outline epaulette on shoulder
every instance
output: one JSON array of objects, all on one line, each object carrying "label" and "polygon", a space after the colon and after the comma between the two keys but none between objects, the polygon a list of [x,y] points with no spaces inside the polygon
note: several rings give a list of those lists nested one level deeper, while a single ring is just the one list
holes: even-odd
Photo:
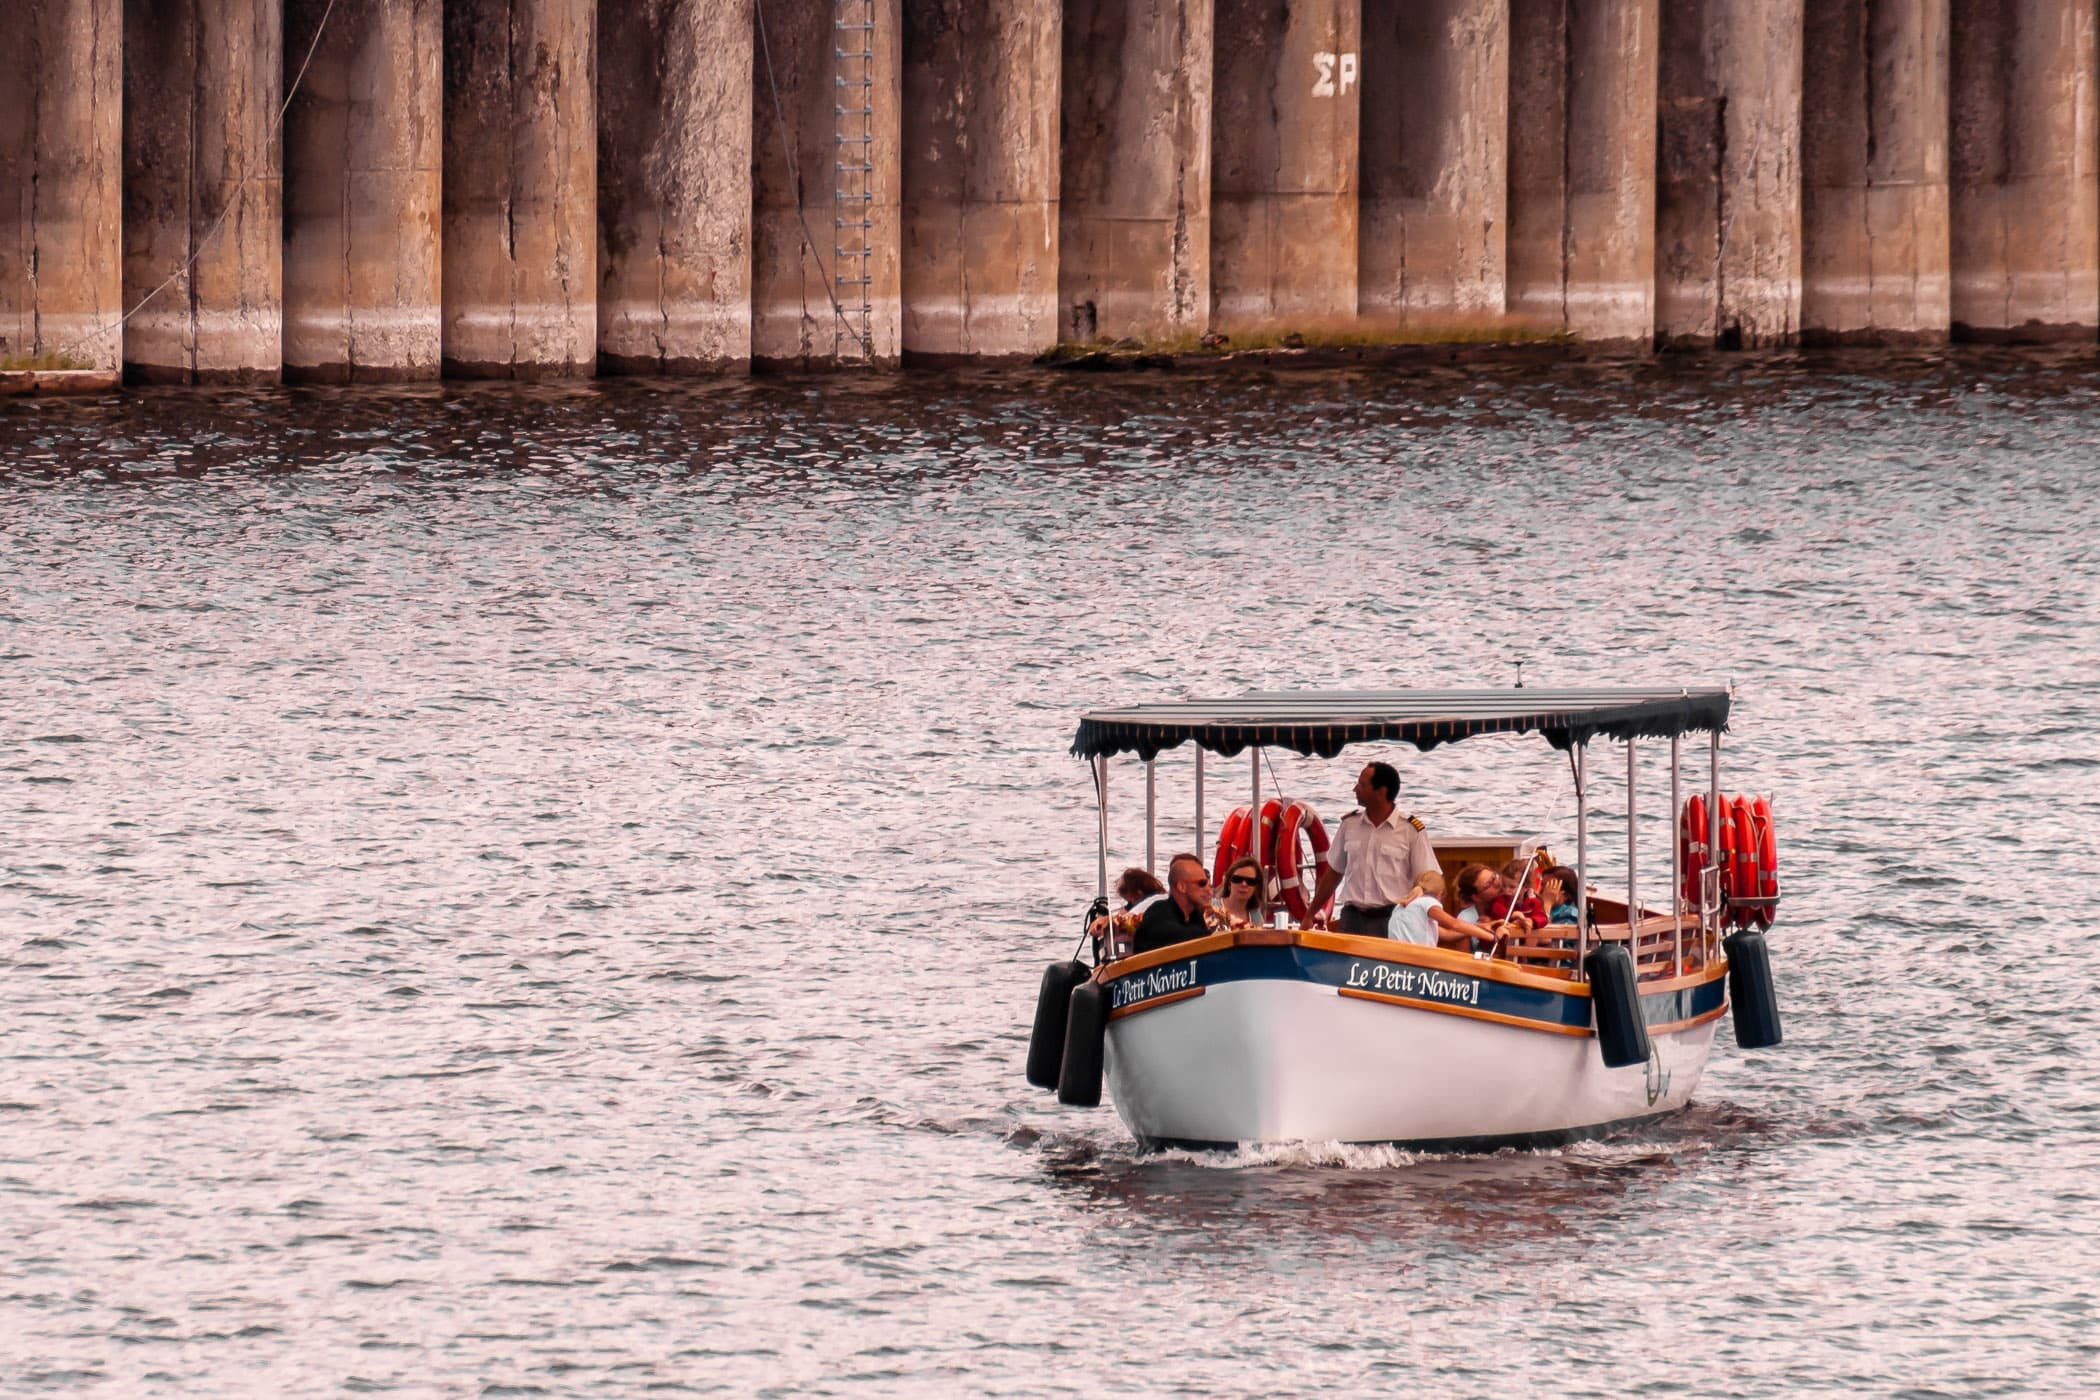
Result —
[{"label": "epaulette on shoulder", "polygon": [[1409,814],[1406,819],[1413,828],[1419,832],[1426,831],[1425,824],[1416,816]]}]

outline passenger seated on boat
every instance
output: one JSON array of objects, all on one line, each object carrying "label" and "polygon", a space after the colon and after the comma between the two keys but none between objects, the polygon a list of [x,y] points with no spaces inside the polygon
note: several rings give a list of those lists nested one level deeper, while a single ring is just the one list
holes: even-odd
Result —
[{"label": "passenger seated on boat", "polygon": [[1217,892],[1213,908],[1233,926],[1258,925],[1264,922],[1261,895],[1261,872],[1259,864],[1250,856],[1237,859],[1227,871],[1223,890]]},{"label": "passenger seated on boat", "polygon": [[1123,910],[1118,914],[1100,916],[1088,925],[1088,931],[1098,944],[1119,921],[1126,933],[1134,930],[1138,918],[1152,903],[1165,897],[1165,890],[1156,877],[1142,867],[1128,867],[1117,879],[1113,891],[1123,902]]},{"label": "passenger seated on boat", "polygon": [[1491,900],[1487,910],[1489,917],[1496,920],[1507,919],[1521,921],[1525,932],[1545,926],[1548,912],[1536,895],[1536,887],[1518,895],[1518,881],[1527,881],[1526,868],[1532,864],[1528,861],[1512,860],[1502,870],[1499,885],[1502,892]]},{"label": "passenger seated on boat", "polygon": [[1578,903],[1579,879],[1572,867],[1556,866],[1544,872],[1541,878],[1541,902],[1547,905],[1549,922],[1555,925],[1576,925],[1580,923],[1580,911]]},{"label": "passenger seated on boat", "polygon": [[1463,921],[1444,908],[1442,901],[1446,886],[1441,871],[1425,871],[1419,875],[1407,898],[1394,913],[1389,932],[1391,938],[1427,946],[1471,947],[1474,939],[1492,939],[1492,935],[1477,924]]},{"label": "passenger seated on boat", "polygon": [[1133,952],[1143,953],[1207,935],[1210,931],[1210,880],[1203,863],[1193,854],[1182,853],[1172,857],[1169,868],[1168,896],[1150,904],[1139,924],[1133,946]]},{"label": "passenger seated on boat", "polygon": [[1456,917],[1462,921],[1479,924],[1489,916],[1485,912],[1499,890],[1499,877],[1494,870],[1480,863],[1468,863],[1462,866],[1453,884],[1454,898],[1446,902],[1458,905]]}]

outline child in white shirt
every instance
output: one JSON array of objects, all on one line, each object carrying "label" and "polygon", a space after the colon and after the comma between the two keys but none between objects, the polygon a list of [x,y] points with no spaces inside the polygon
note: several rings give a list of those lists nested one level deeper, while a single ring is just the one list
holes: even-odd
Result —
[{"label": "child in white shirt", "polygon": [[1394,912],[1389,929],[1390,938],[1428,946],[1470,947],[1472,938],[1492,939],[1493,935],[1479,925],[1458,919],[1442,907],[1441,899],[1445,891],[1445,881],[1440,871],[1428,870],[1419,874],[1407,898]]}]

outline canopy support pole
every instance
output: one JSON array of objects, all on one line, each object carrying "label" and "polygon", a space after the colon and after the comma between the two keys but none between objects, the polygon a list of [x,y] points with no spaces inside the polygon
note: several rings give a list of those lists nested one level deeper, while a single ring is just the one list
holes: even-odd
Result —
[{"label": "canopy support pole", "polygon": [[[1718,863],[1722,817],[1720,767],[1721,741],[1720,730],[1712,731],[1710,743],[1710,790],[1708,863],[1709,869]],[[1724,897],[1717,893],[1713,926],[1705,931],[1704,958],[1711,959],[1714,954],[1714,942],[1718,936]],[[1704,876],[1702,871],[1702,893],[1704,889]],[[1726,871],[1721,877],[1725,884]]]},{"label": "canopy support pole", "polygon": [[1573,751],[1574,784],[1578,810],[1577,853],[1576,872],[1579,889],[1575,892],[1578,906],[1578,970],[1586,959],[1589,936],[1589,918],[1587,868],[1587,803],[1586,780],[1586,743],[1577,742]]},{"label": "canopy support pole", "polygon": [[1636,849],[1636,744],[1630,737],[1626,742],[1627,765],[1626,803],[1628,855],[1627,888],[1628,950],[1638,968],[1638,927],[1640,920],[1637,892]]},{"label": "canopy support pole", "polygon": [[1195,771],[1194,788],[1195,810],[1195,852],[1201,857],[1205,843],[1204,800],[1204,784],[1205,774],[1204,751],[1199,744],[1195,749]]},{"label": "canopy support pole", "polygon": [[1107,869],[1107,834],[1108,810],[1107,756],[1101,755],[1095,758],[1095,774],[1097,787],[1098,831],[1097,896],[1105,900],[1108,892]]},{"label": "canopy support pole", "polygon": [[[1252,780],[1249,831],[1250,853],[1260,867],[1261,861],[1261,754],[1258,746],[1249,746],[1252,757]],[[1262,889],[1266,888],[1266,869],[1258,876],[1264,881]]]},{"label": "canopy support pole", "polygon": [[[1675,838],[1673,831],[1671,878],[1673,921],[1673,943],[1672,976],[1683,974],[1682,888],[1684,883],[1682,866],[1683,842]],[[1672,735],[1670,746],[1671,808],[1673,823],[1681,823],[1682,804],[1680,762],[1681,736]]]},{"label": "canopy support pole", "polygon": [[1148,870],[1156,870],[1156,759],[1148,759],[1146,763],[1146,866]]}]

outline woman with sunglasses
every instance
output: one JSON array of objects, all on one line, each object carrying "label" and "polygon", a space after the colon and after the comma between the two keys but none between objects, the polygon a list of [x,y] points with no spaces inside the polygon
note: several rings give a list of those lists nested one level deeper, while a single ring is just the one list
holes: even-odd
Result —
[{"label": "woman with sunglasses", "polygon": [[1251,857],[1241,857],[1229,867],[1222,887],[1217,893],[1214,906],[1233,926],[1262,924],[1262,902],[1260,897],[1261,873],[1259,864]]}]

